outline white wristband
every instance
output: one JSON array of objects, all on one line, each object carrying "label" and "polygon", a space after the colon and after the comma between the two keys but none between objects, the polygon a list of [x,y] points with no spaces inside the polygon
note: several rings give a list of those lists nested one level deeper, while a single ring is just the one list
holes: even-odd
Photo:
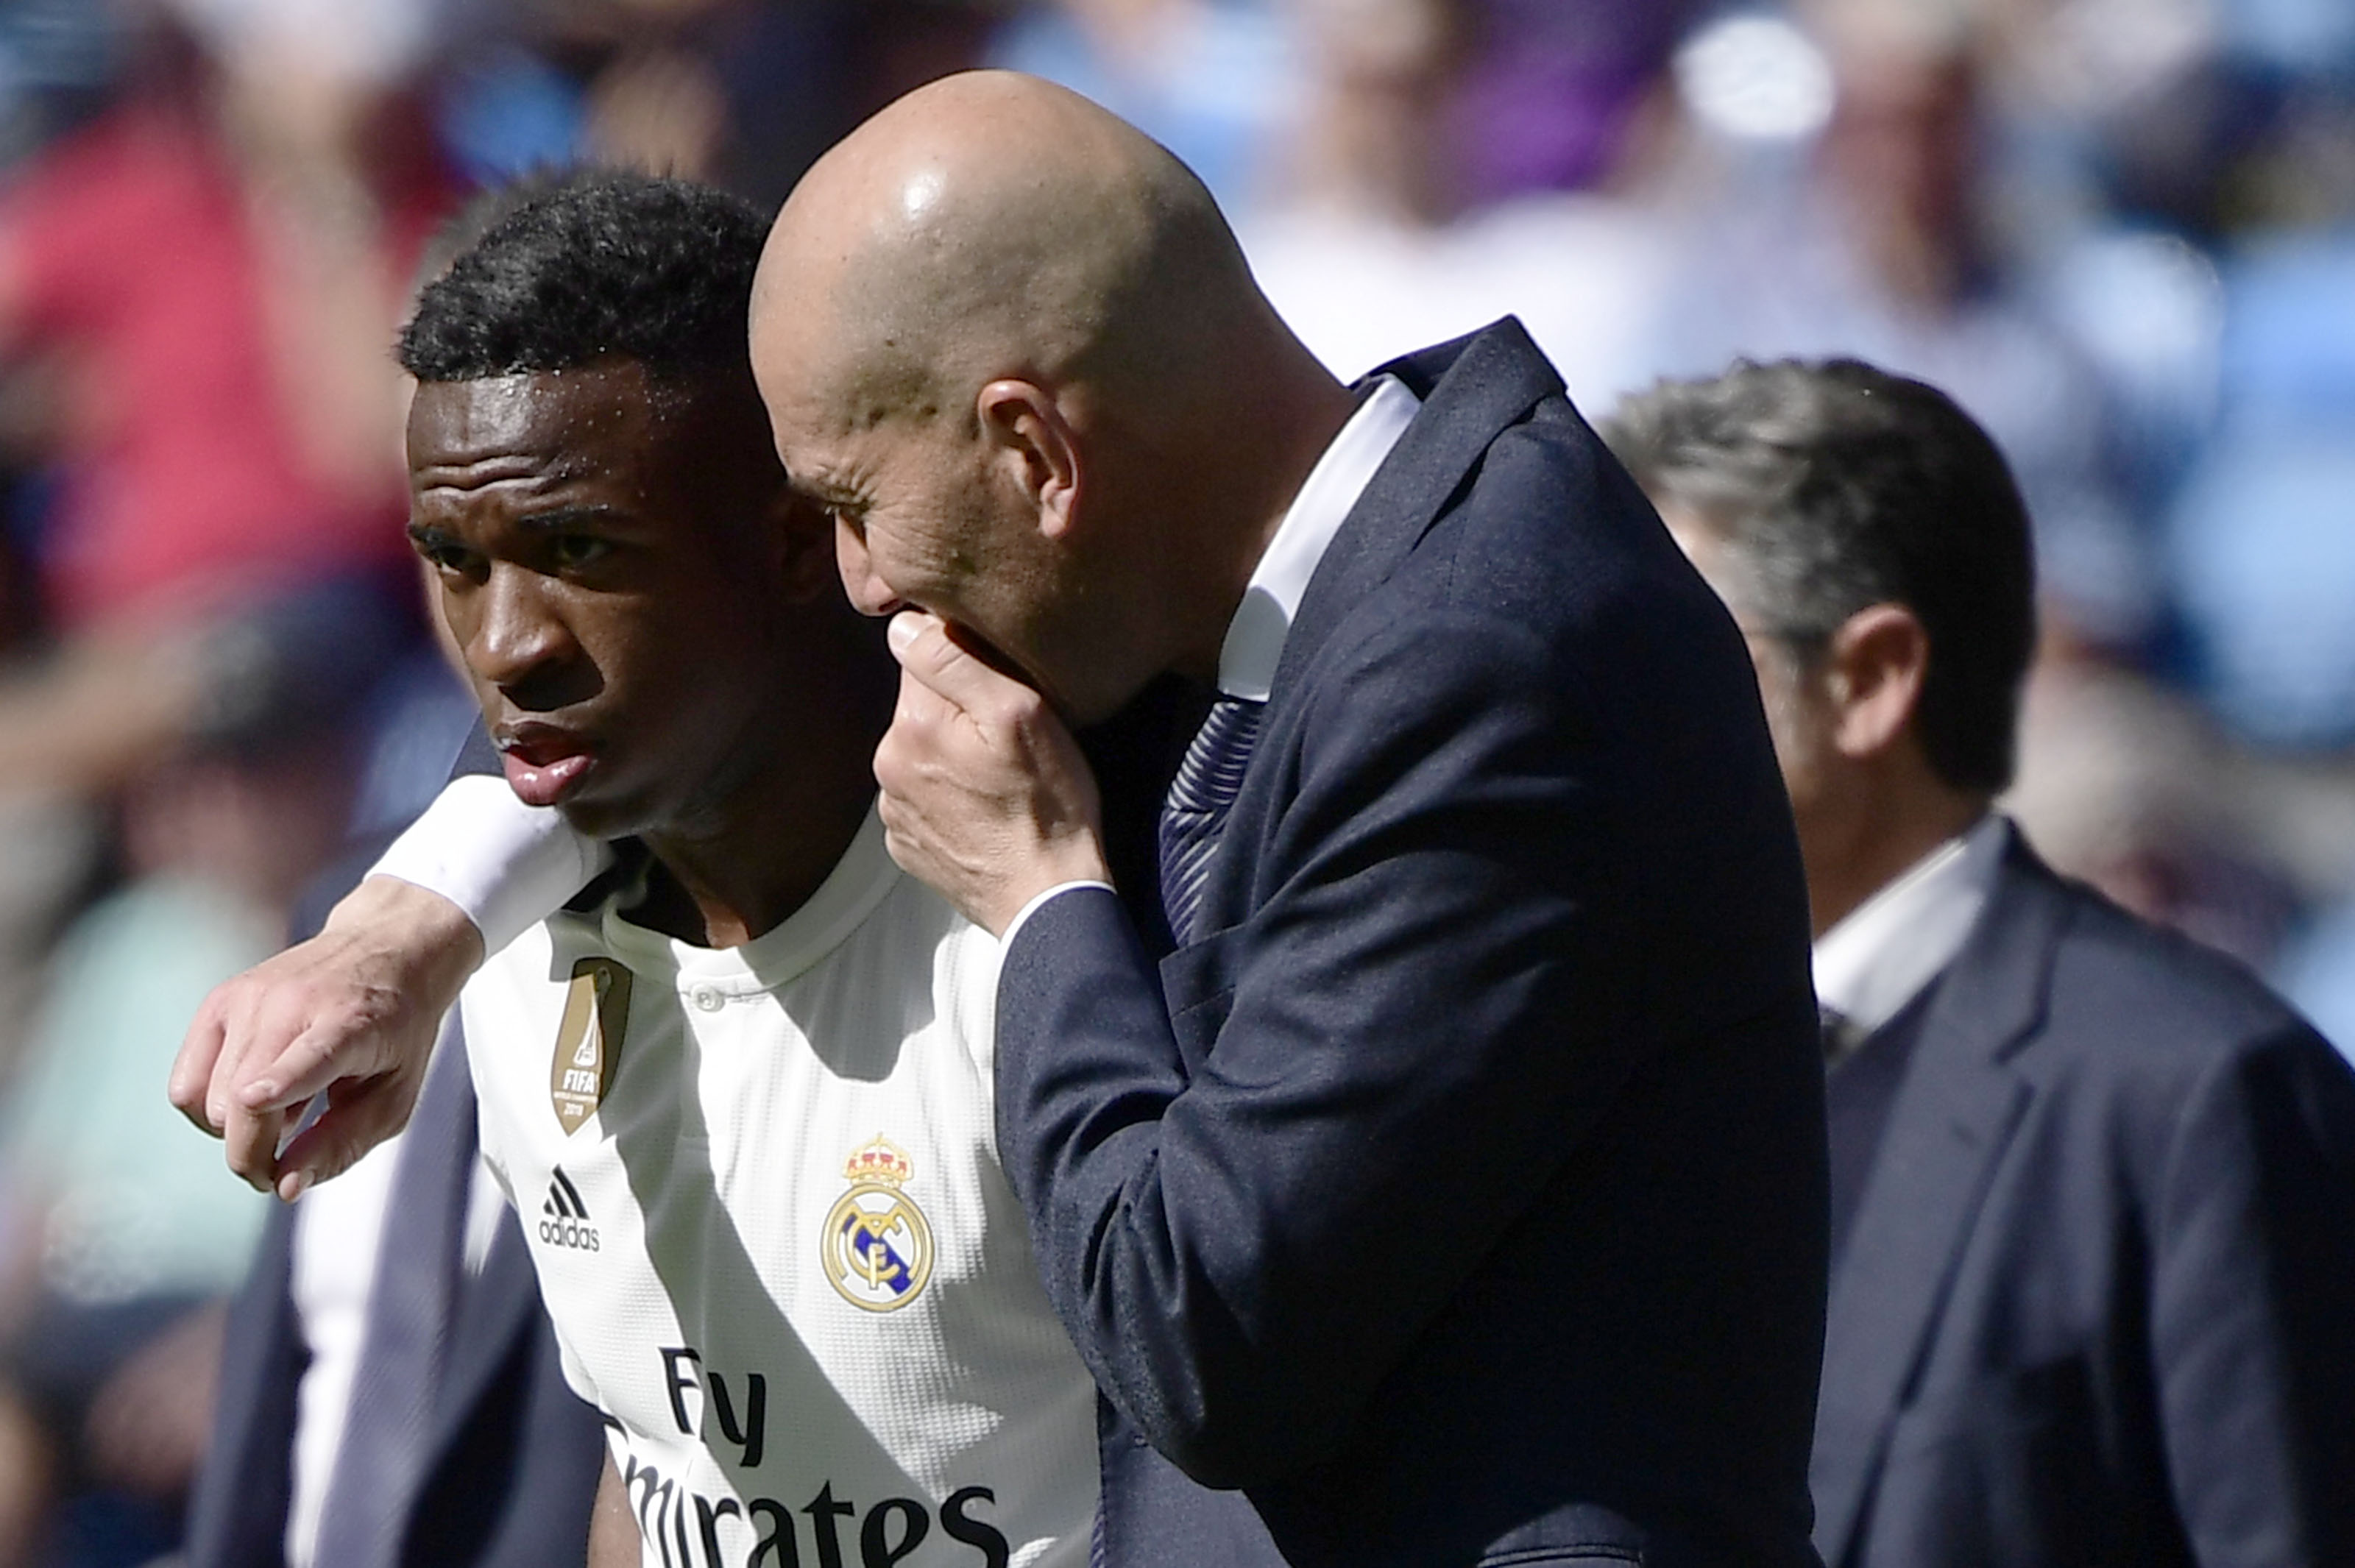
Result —
[{"label": "white wristband", "polygon": [[393,842],[369,873],[394,877],[440,895],[458,906],[481,931],[486,954],[496,953],[561,906],[612,862],[608,847],[574,830],[554,808],[528,806],[519,800],[503,779],[487,775],[464,775],[453,780],[420,817]]}]

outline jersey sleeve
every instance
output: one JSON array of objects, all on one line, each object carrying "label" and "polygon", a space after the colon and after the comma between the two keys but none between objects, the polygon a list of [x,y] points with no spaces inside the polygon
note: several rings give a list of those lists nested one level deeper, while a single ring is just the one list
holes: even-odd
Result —
[{"label": "jersey sleeve", "polygon": [[486,953],[496,953],[559,908],[610,862],[610,849],[576,830],[554,808],[527,806],[500,778],[470,773],[452,780],[424,813],[389,846],[369,873],[393,877],[440,895],[461,908],[482,933]]}]

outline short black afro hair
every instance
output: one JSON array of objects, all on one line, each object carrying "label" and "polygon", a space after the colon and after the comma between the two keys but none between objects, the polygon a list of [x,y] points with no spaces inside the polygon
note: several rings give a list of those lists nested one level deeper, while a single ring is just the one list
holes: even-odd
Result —
[{"label": "short black afro hair", "polygon": [[769,225],[759,208],[735,196],[682,180],[611,170],[528,177],[488,197],[489,208],[470,210],[453,225],[463,246],[446,270],[421,288],[414,313],[398,338],[397,356],[402,367],[421,382],[446,382],[573,368],[611,357],[636,360],[659,379],[675,381],[722,369],[748,372],[747,324],[752,283]]}]

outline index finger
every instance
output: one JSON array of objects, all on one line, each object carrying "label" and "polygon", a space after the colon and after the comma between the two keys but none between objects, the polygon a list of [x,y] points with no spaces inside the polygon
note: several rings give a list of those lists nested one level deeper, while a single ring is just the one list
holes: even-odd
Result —
[{"label": "index finger", "polygon": [[268,1061],[250,1060],[235,1093],[240,1108],[258,1113],[286,1113],[296,1109],[339,1080],[370,1078],[398,1065],[401,1058],[381,1022],[329,1017],[310,1020]]},{"label": "index finger", "polygon": [[225,1040],[225,1027],[214,997],[208,997],[190,1024],[169,1072],[167,1096],[189,1122],[214,1137],[221,1136],[223,1128],[216,1124],[208,1110],[209,1091]]},{"label": "index finger", "polygon": [[890,647],[907,677],[970,714],[1000,712],[1009,702],[1028,703],[1036,699],[1036,690],[1019,677],[1002,670],[964,643],[946,622],[928,612],[902,611],[893,617],[887,634]]}]

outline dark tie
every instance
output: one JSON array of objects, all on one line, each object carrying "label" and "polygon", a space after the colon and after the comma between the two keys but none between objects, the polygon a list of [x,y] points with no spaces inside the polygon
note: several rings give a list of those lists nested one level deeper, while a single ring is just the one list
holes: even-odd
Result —
[{"label": "dark tie", "polygon": [[1220,695],[1190,743],[1167,792],[1159,825],[1159,866],[1163,904],[1175,939],[1181,944],[1192,939],[1209,863],[1227,814],[1235,797],[1259,731],[1265,705],[1259,700]]},{"label": "dark tie", "polygon": [[463,1267],[464,1233],[476,1147],[475,1101],[463,1043],[453,1024],[435,1052],[400,1154],[379,1243],[359,1363],[351,1390],[343,1438],[325,1498],[314,1561],[324,1568],[389,1568],[396,1563],[427,1456],[424,1451]]}]

